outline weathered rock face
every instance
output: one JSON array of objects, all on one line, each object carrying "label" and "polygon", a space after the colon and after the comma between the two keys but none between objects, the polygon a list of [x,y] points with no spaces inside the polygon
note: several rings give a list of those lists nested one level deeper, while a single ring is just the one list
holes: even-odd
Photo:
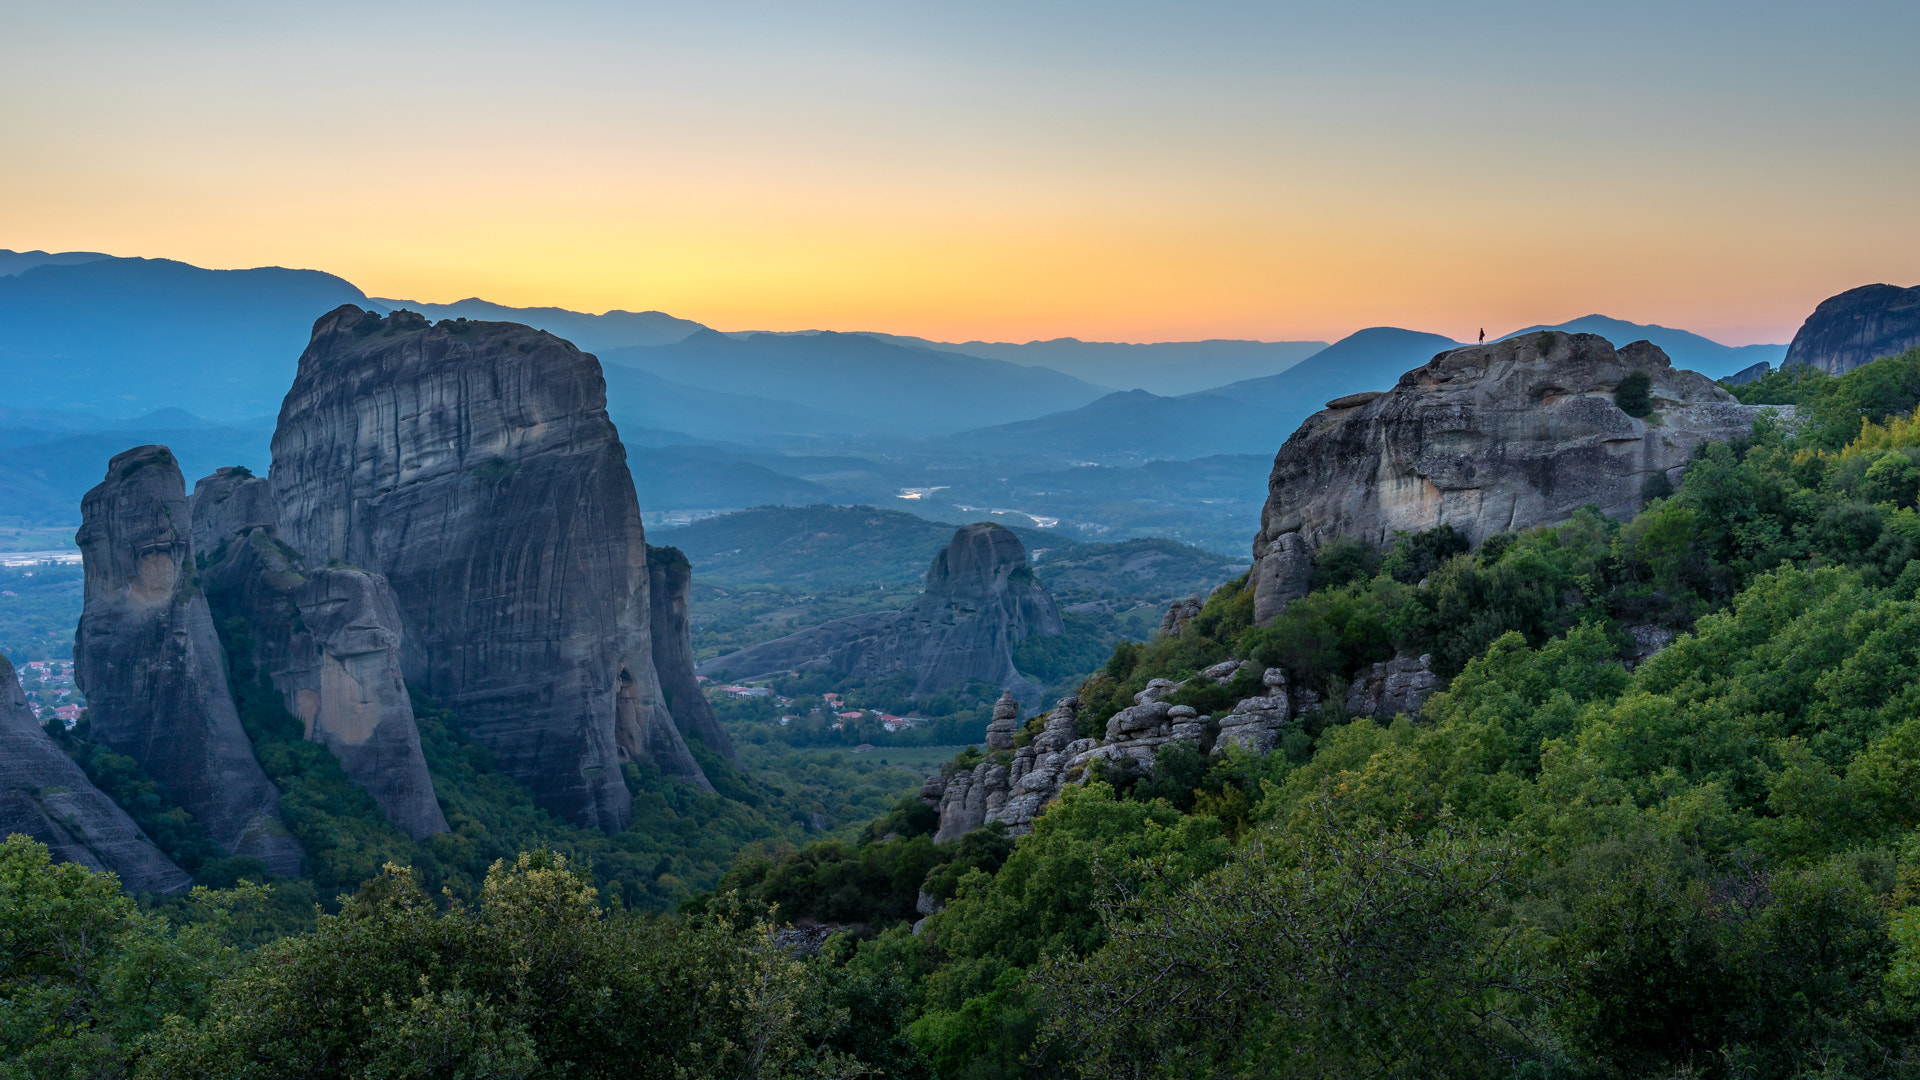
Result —
[{"label": "weathered rock face", "polygon": [[1386,717],[1418,713],[1423,703],[1438,688],[1438,678],[1431,670],[1431,654],[1415,657],[1400,657],[1375,664],[1357,675],[1349,687],[1346,699],[1346,709],[1350,716]]},{"label": "weathered rock face", "polygon": [[690,602],[691,568],[687,558],[676,548],[647,546],[650,575],[650,631],[655,669],[674,720],[683,736],[697,735],[706,747],[733,761],[736,755],[730,741],[696,680],[690,632]]},{"label": "weathered rock face", "polygon": [[[1643,484],[1657,473],[1676,480],[1699,443],[1747,434],[1759,407],[1743,406],[1703,375],[1673,368],[1663,351],[1645,341],[1617,349],[1598,335],[1545,332],[1452,350],[1407,373],[1389,392],[1342,398],[1304,422],[1277,454],[1260,532],[1254,540],[1257,623],[1269,622],[1290,598],[1303,594],[1312,549],[1338,535],[1386,546],[1396,530],[1421,531],[1448,523],[1476,542],[1490,534],[1563,521],[1582,505],[1597,504],[1610,516],[1625,517],[1641,509]],[[1637,369],[1651,379],[1652,412],[1643,419],[1630,416],[1612,400],[1623,379]]]},{"label": "weathered rock face", "polygon": [[1216,754],[1235,748],[1263,755],[1273,750],[1292,715],[1292,703],[1284,670],[1270,667],[1263,674],[1262,681],[1266,694],[1239,701],[1229,713],[1221,718],[1212,752]]},{"label": "weathered rock face", "polygon": [[1049,635],[1064,633],[1064,625],[1049,594],[1028,568],[1025,551],[1016,534],[994,523],[964,525],[931,564],[924,594],[903,611],[874,613],[836,620],[702,663],[702,673],[725,671],[741,677],[812,668],[846,672],[856,677],[882,677],[905,671],[915,676],[914,694],[922,697],[978,681],[1001,687],[1022,703],[1037,704],[1043,691],[1015,669],[1011,651],[1030,634]]},{"label": "weathered rock face", "polygon": [[303,852],[279,819],[278,793],[262,770],[235,711],[207,602],[193,573],[191,523],[182,477],[173,455],[163,446],[141,446],[113,457],[105,480],[84,496],[78,541],[85,567],[84,607],[75,643],[75,680],[88,699],[92,735],[111,750],[132,757],[231,854],[258,857],[274,874],[297,875]]},{"label": "weathered rock face", "polygon": [[35,719],[7,658],[0,655],[0,837],[20,832],[48,846],[54,859],[116,874],[127,892],[173,893],[189,888],[192,879],[169,860],[118,805],[96,788]]},{"label": "weathered rock face", "polygon": [[416,840],[448,829],[428,772],[400,665],[401,620],[386,581],[378,575],[347,567],[309,568],[277,536],[267,480],[228,467],[197,482],[191,504],[198,562],[211,607],[224,619],[238,614],[249,625],[254,664],[283,696],[288,711],[303,722],[307,738],[327,746],[340,761],[347,775],[366,789],[396,827]]},{"label": "weathered rock face", "polygon": [[1177,635],[1183,630],[1187,623],[1199,615],[1204,606],[1204,599],[1197,593],[1171,603],[1158,628],[1158,632],[1164,635]]},{"label": "weathered rock face", "polygon": [[646,545],[625,452],[605,411],[605,385],[597,360],[550,334],[509,323],[428,323],[408,311],[382,319],[347,304],[318,320],[281,412],[273,443],[272,491],[282,537],[310,567],[342,562],[386,577],[403,623],[401,654],[407,683],[451,709],[548,811],[575,822],[617,831],[630,819],[630,799],[620,770],[622,759],[650,760],[665,773],[711,790],[674,723],[654,667]]},{"label": "weathered rock face", "polygon": [[985,731],[985,744],[988,752],[1014,749],[1018,728],[1019,703],[1010,694],[1004,692],[993,708],[991,719]]},{"label": "weathered rock face", "polygon": [[1804,365],[1837,375],[1882,357],[1896,355],[1920,344],[1920,287],[1902,288],[1882,283],[1848,290],[1821,302],[1794,336],[1781,368]]}]

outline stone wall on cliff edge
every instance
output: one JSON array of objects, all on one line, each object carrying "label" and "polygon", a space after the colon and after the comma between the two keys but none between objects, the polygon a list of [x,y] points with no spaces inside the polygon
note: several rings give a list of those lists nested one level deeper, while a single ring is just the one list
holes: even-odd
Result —
[{"label": "stone wall on cliff edge", "polygon": [[[1257,622],[1265,626],[1294,598],[1305,594],[1315,548],[1338,535],[1388,547],[1397,531],[1415,532],[1450,524],[1476,543],[1492,534],[1566,521],[1580,507],[1591,504],[1620,519],[1642,509],[1646,484],[1656,476],[1677,484],[1696,445],[1746,435],[1761,408],[1741,405],[1704,375],[1673,367],[1662,349],[1642,340],[1617,349],[1599,335],[1544,331],[1441,353],[1387,390],[1339,398],[1301,424],[1276,455],[1259,532],[1253,543]],[[1629,416],[1613,399],[1623,379],[1640,370],[1651,380],[1651,409],[1645,417]]]},{"label": "stone wall on cliff edge", "polygon": [[105,479],[83,497],[81,527],[76,537],[85,565],[83,610],[75,641],[75,681],[88,700],[91,736],[109,749],[132,758],[230,854],[259,858],[272,873],[296,876],[304,853],[280,821],[277,791],[261,767],[237,715],[228,685],[225,661],[194,566],[189,509],[180,468],[167,447],[148,444],[112,457]]},{"label": "stone wall on cliff edge", "polygon": [[664,774],[712,790],[673,722],[654,664],[646,544],[626,455],[605,409],[605,383],[596,359],[551,334],[516,324],[444,321],[435,327],[411,311],[381,317],[346,304],[317,321],[274,432],[271,488],[281,536],[310,567],[342,563],[383,575],[392,588],[403,628],[401,655],[407,684],[454,711],[508,773],[531,789],[540,805],[566,820],[614,831],[624,827],[632,809],[620,767],[625,760],[652,761]]}]

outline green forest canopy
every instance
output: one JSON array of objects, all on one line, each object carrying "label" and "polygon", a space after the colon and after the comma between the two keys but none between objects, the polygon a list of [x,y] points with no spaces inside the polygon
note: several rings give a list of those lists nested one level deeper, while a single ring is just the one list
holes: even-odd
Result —
[{"label": "green forest canopy", "polygon": [[[1164,747],[1151,775],[1110,772],[1069,790],[1016,842],[989,829],[934,845],[931,810],[909,798],[853,838],[743,855],[717,889],[668,917],[604,910],[587,877],[550,853],[497,862],[469,902],[431,901],[402,869],[383,870],[315,928],[245,952],[239,925],[257,889],[202,896],[163,917],[15,839],[0,857],[0,1035],[14,1075],[401,1076],[721,1075],[1082,1076],[1893,1077],[1920,1072],[1920,379],[1920,349],[1839,376],[1769,376],[1741,396],[1800,407],[1797,424],[1761,420],[1751,438],[1701,448],[1679,488],[1624,524],[1593,513],[1465,550],[1448,536],[1404,537],[1385,555],[1338,543],[1322,550],[1313,592],[1258,629],[1244,584],[1221,590],[1180,634],[1121,646],[1079,692],[1093,726],[1154,677],[1181,679],[1230,655],[1284,668],[1331,703],[1264,758]],[[1414,650],[1431,653],[1449,683],[1413,717],[1343,717],[1339,691],[1363,664]],[[758,913],[773,903],[780,919],[859,925],[805,957],[775,947]],[[1638,663],[1629,626],[1683,630],[1673,645]],[[1216,713],[1243,687],[1189,684],[1176,699]]]}]

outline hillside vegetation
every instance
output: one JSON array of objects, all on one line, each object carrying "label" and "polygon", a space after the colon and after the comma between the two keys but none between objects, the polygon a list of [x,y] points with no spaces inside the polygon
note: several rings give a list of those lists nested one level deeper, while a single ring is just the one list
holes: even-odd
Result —
[{"label": "hillside vegetation", "polygon": [[[1164,746],[1151,772],[1102,770],[1071,787],[1016,841],[988,828],[935,845],[933,811],[911,796],[858,832],[791,851],[749,848],[715,889],[668,918],[612,910],[575,863],[542,850],[492,863],[467,900],[433,899],[401,868],[377,869],[335,916],[247,952],[257,889],[203,894],[158,914],[19,839],[1,849],[0,1068],[15,1076],[846,1076],[1799,1078],[1920,1076],[1920,382],[1919,350],[1835,378],[1775,378],[1750,391],[1801,406],[1798,427],[1762,420],[1749,440],[1703,447],[1680,485],[1625,523],[1584,512],[1567,523],[1467,546],[1447,530],[1401,537],[1386,554],[1338,542],[1322,549],[1312,593],[1257,629],[1244,580],[1218,592],[1180,634],[1117,647],[1080,690],[1089,729],[1154,677],[1183,679],[1228,656],[1281,667],[1329,701],[1264,758]],[[1403,650],[1430,652],[1449,683],[1413,717],[1347,718],[1339,691],[1361,666]],[[847,928],[815,952],[774,937],[762,915]],[[1173,698],[1217,714],[1242,688],[1199,680]],[[1650,657],[1629,627],[1681,631]]]}]

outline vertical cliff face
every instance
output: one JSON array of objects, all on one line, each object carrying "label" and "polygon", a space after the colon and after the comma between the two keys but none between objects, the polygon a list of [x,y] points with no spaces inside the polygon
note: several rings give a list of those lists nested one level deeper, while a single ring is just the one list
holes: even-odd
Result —
[{"label": "vertical cliff face", "polygon": [[47,845],[54,859],[116,874],[127,892],[173,893],[187,889],[192,880],[162,853],[127,814],[96,788],[34,718],[8,659],[0,655],[0,837],[19,832]]},{"label": "vertical cliff face", "polygon": [[690,631],[691,566],[683,553],[674,547],[647,547],[650,576],[650,628],[655,668],[676,724],[683,735],[697,735],[707,747],[732,761],[736,756],[730,742],[695,677]]},{"label": "vertical cliff face", "polygon": [[279,416],[270,480],[281,536],[310,567],[344,564],[381,574],[392,588],[403,630],[401,652],[407,682],[450,708],[549,812],[579,823],[617,831],[630,817],[630,799],[619,768],[623,759],[651,759],[666,774],[708,787],[672,720],[654,667],[646,545],[624,450],[605,411],[605,387],[597,361],[554,336],[512,323],[445,323],[433,328],[419,315],[398,311],[384,320],[349,304],[319,319]]},{"label": "vertical cliff face", "polygon": [[977,681],[1000,687],[1021,702],[1036,706],[1043,692],[1016,669],[1011,653],[1027,636],[1063,634],[1064,625],[1049,593],[1031,572],[1023,545],[1012,531],[991,522],[963,526],[931,562],[924,594],[903,611],[871,613],[837,620],[704,662],[703,671],[726,671],[742,677],[793,669],[824,668],[866,678],[905,672],[914,676],[914,695],[927,696]]},{"label": "vertical cliff face", "polygon": [[1906,288],[1877,283],[1849,290],[1822,301],[1794,336],[1781,367],[1809,366],[1837,376],[1881,357],[1896,355],[1920,344],[1920,287]]},{"label": "vertical cliff face", "polygon": [[84,607],[75,643],[75,679],[88,700],[92,733],[102,744],[137,761],[185,809],[208,827],[214,841],[232,854],[257,857],[275,874],[297,875],[303,853],[278,818],[278,794],[260,766],[235,711],[227,683],[224,660],[201,587],[193,573],[191,526],[183,479],[172,454],[163,446],[141,446],[113,457],[105,480],[85,495],[78,541],[85,566]]},{"label": "vertical cliff face", "polygon": [[347,567],[310,569],[278,538],[267,480],[229,467],[197,482],[191,505],[197,560],[212,608],[221,618],[242,617],[251,631],[253,662],[283,695],[288,711],[303,722],[307,737],[330,748],[350,778],[365,787],[393,824],[416,840],[449,829],[435,797],[400,668],[400,618],[389,588],[381,576]]},{"label": "vertical cliff face", "polygon": [[[1302,424],[1277,453],[1260,532],[1255,539],[1256,622],[1264,625],[1307,586],[1313,549],[1338,535],[1385,547],[1397,531],[1419,532],[1448,523],[1476,542],[1493,533],[1565,521],[1581,506],[1595,503],[1608,515],[1627,517],[1643,506],[1645,485],[1656,476],[1677,482],[1697,445],[1747,434],[1759,409],[1741,405],[1704,375],[1676,368],[1658,347],[1641,340],[1616,349],[1600,336],[1547,331],[1450,351],[1403,375],[1393,389],[1338,398]],[[1631,414],[1616,401],[1616,392],[1635,371],[1646,375],[1646,407]]]}]

